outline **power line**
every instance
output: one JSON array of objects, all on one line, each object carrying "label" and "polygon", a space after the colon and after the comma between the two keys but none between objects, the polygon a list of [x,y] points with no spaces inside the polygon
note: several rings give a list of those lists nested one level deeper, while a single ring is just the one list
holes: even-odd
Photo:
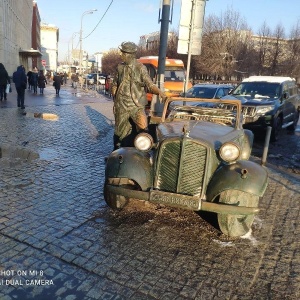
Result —
[{"label": "power line", "polygon": [[96,29],[101,22],[104,17],[108,11],[114,0],[112,0],[105,12],[102,17],[97,24],[93,30],[85,37],[82,39],[85,39],[91,35]]}]

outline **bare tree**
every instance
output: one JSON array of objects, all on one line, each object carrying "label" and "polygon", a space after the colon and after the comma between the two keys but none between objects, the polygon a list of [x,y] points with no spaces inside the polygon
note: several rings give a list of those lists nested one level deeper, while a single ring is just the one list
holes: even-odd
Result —
[{"label": "bare tree", "polygon": [[116,71],[117,65],[122,62],[120,55],[120,53],[118,49],[111,49],[108,53],[104,54],[102,58],[102,71],[103,73],[113,75]]},{"label": "bare tree", "polygon": [[197,66],[201,72],[205,73],[214,79],[218,79],[221,75],[225,80],[231,80],[233,75],[236,75],[235,70],[241,68],[237,65],[246,58],[249,50],[249,36],[251,36],[251,32],[245,20],[241,17],[239,13],[234,11],[232,8],[228,8],[219,18],[215,15],[211,15],[206,18],[204,25],[202,45],[202,53],[198,60]]},{"label": "bare tree", "polygon": [[289,41],[287,47],[286,66],[286,71],[285,69],[286,74],[288,74],[293,77],[298,78],[300,77],[300,20],[298,20],[296,24],[292,28],[290,34]]},{"label": "bare tree", "polygon": [[269,43],[271,36],[271,31],[265,21],[260,28],[258,32],[258,36],[257,38],[255,37],[257,53],[258,59],[256,64],[257,72],[258,70],[258,75],[263,75],[269,67],[269,65],[267,65],[267,57],[270,55],[268,54],[269,48]]},{"label": "bare tree", "polygon": [[275,75],[282,75],[283,72],[281,71],[279,63],[283,60],[286,47],[286,45],[285,34],[283,26],[280,24],[278,24],[275,29],[273,34],[274,38],[270,41],[271,45],[270,54],[269,61],[270,59],[270,75],[274,76]]}]

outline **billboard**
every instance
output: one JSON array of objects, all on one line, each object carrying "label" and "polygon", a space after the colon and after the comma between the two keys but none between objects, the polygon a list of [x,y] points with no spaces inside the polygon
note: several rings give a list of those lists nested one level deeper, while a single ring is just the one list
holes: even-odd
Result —
[{"label": "billboard", "polygon": [[[203,27],[205,11],[206,0],[182,0],[181,5],[180,23],[179,32],[179,39],[178,43],[177,52],[181,54],[188,54],[189,50],[191,54],[194,55],[201,55],[201,44]],[[191,44],[189,49],[189,42]]]}]

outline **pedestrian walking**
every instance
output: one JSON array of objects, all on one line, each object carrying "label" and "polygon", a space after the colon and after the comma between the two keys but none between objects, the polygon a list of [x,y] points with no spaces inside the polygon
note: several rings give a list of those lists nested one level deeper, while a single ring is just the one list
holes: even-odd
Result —
[{"label": "pedestrian walking", "polygon": [[65,86],[67,83],[67,77],[68,77],[66,72],[65,71],[63,75],[64,81]]},{"label": "pedestrian walking", "polygon": [[74,89],[74,94],[78,93],[77,92],[77,87],[79,79],[78,75],[77,73],[73,73],[71,77],[72,82],[72,86]]},{"label": "pedestrian walking", "polygon": [[45,86],[46,88],[47,81],[45,76],[43,72],[43,70],[40,70],[38,78],[38,86],[40,90],[40,94],[43,94],[44,90]]},{"label": "pedestrian walking", "polygon": [[56,73],[53,78],[53,85],[56,91],[56,95],[59,96],[59,94],[62,82],[62,77],[60,76],[61,75]]},{"label": "pedestrian walking", "polygon": [[27,77],[25,71],[25,69],[23,65],[19,65],[21,66],[18,66],[16,71],[13,74],[13,81],[15,84],[16,89],[17,93],[17,106],[21,108],[21,109],[25,109],[25,104],[24,106],[25,98],[25,92],[27,84]]},{"label": "pedestrian walking", "polygon": [[31,84],[33,88],[33,92],[36,94],[37,94],[38,78],[38,69],[35,67],[32,72],[31,77]]},{"label": "pedestrian walking", "polygon": [[0,63],[0,101],[5,101],[7,100],[7,96],[6,89],[7,84],[10,84],[10,78],[7,71],[2,63]]},{"label": "pedestrian walking", "polygon": [[31,79],[32,72],[30,69],[27,73],[27,80],[28,86],[28,90],[32,90]]},{"label": "pedestrian walking", "polygon": [[[147,103],[145,88],[146,86],[151,93],[158,95],[165,100],[167,97],[152,81],[145,66],[136,60],[137,45],[131,42],[123,42],[119,48],[121,51],[121,56],[123,63],[117,66],[117,71],[112,84],[112,93],[114,100],[115,129],[114,138],[114,150],[121,146],[124,147],[133,146],[133,141],[136,133],[148,130],[148,123],[145,111],[145,106]],[[135,128],[131,123],[135,124]]]}]

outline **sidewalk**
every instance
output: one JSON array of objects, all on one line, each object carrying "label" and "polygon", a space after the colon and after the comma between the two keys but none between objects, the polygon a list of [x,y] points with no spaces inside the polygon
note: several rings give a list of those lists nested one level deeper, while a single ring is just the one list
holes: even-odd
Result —
[{"label": "sidewalk", "polygon": [[[78,88],[76,96],[74,93],[74,90],[71,85],[69,80],[67,84],[61,86],[60,95],[56,96],[54,87],[52,85],[52,81],[48,83],[44,90],[44,94],[40,95],[38,87],[38,93],[34,94],[32,90],[25,90],[25,107],[43,106],[52,105],[76,104],[95,103],[105,100],[106,101],[112,101],[112,99],[105,96],[96,92],[90,90],[86,91],[83,89]],[[0,102],[0,108],[8,108],[17,107],[17,95],[14,83],[12,83],[12,93],[8,94],[7,99],[9,100]]]}]

